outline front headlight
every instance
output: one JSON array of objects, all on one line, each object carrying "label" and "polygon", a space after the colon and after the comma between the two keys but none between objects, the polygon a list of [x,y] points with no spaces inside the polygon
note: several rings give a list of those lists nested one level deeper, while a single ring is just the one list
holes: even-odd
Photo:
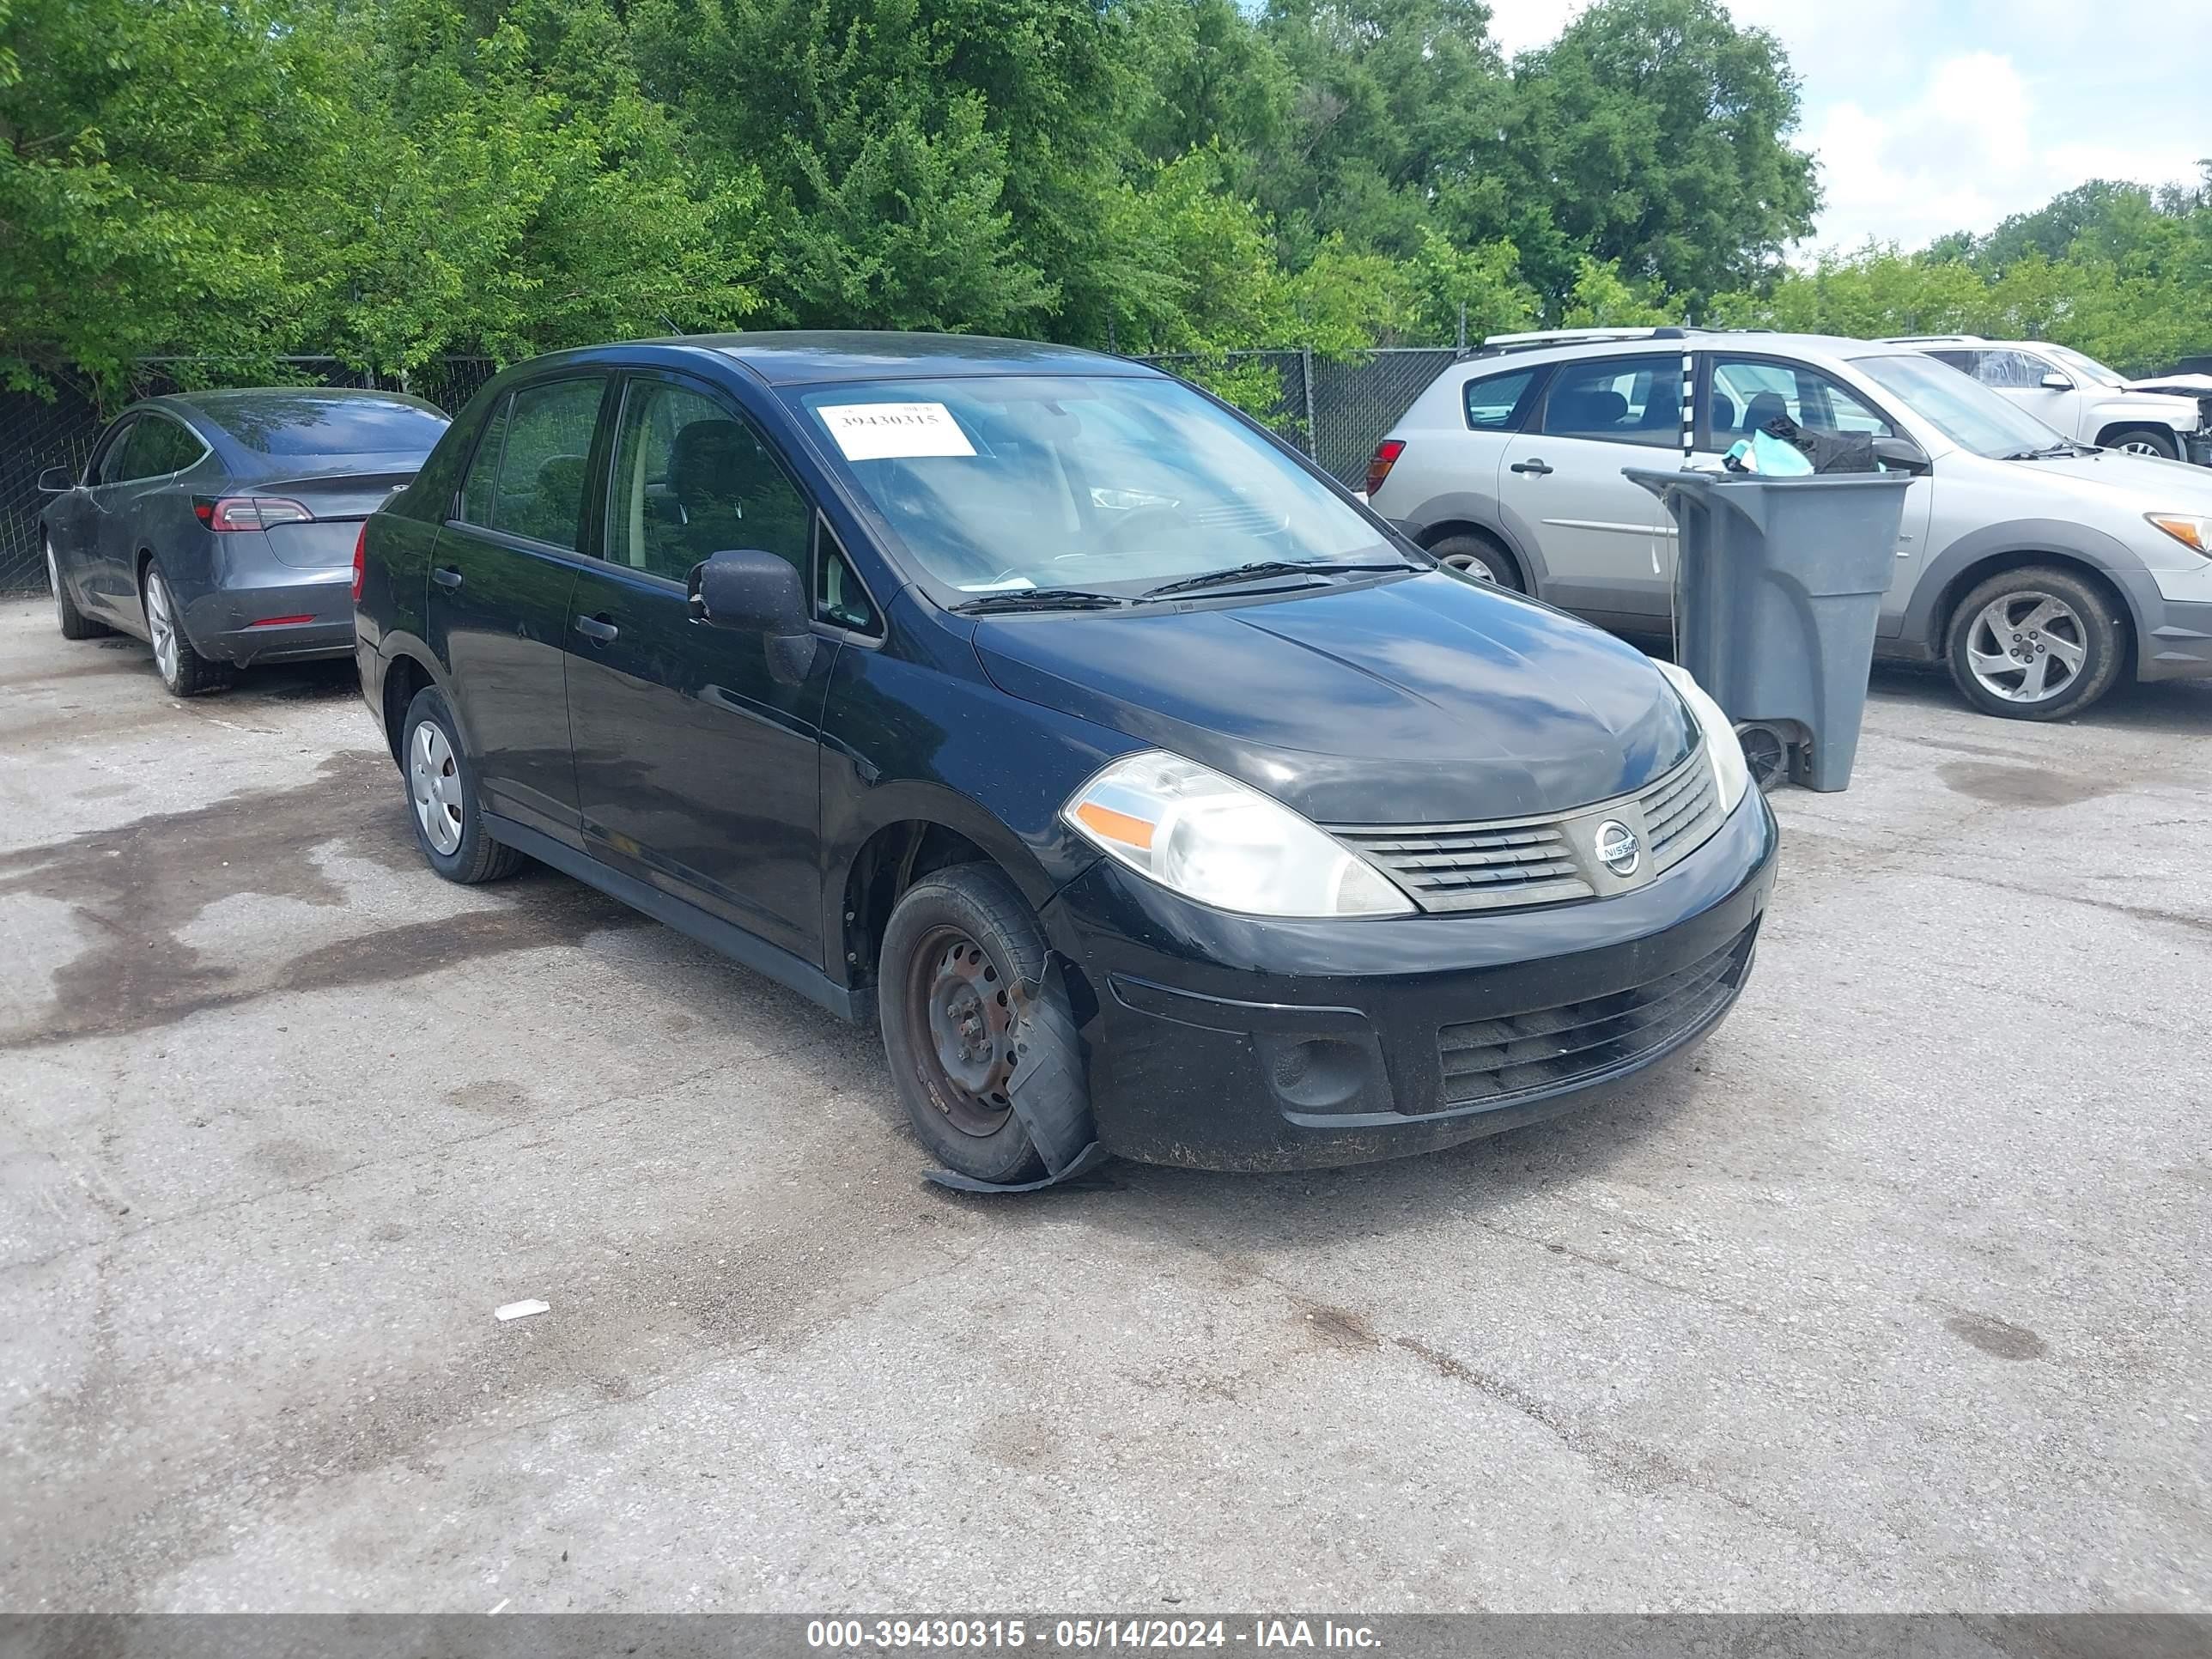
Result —
[{"label": "front headlight", "polygon": [[1199,764],[1164,751],[1147,751],[1117,760],[1084,784],[1060,810],[1063,820],[1099,849],[1136,872],[1200,903],[1243,914],[1287,918],[1394,915],[1414,913],[1413,902],[1377,871],[1298,814],[1271,798]]},{"label": "front headlight", "polygon": [[2150,513],[2144,515],[2148,521],[2200,555],[2212,557],[2212,516]]},{"label": "front headlight", "polygon": [[1677,665],[1662,662],[1655,664],[1680,694],[1700,726],[1712,763],[1723,817],[1733,811],[1749,787],[1749,774],[1741,742],[1726,714],[1686,670]]}]

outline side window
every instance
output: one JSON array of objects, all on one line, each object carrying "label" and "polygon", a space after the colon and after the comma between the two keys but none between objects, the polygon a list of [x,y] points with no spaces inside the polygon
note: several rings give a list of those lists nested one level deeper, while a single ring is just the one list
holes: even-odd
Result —
[{"label": "side window", "polygon": [[578,549],[591,446],[604,387],[604,380],[593,376],[518,388],[512,397],[506,421],[491,527],[572,550]]},{"label": "side window", "polygon": [[2045,375],[2052,370],[2044,361],[2016,349],[1993,349],[1978,354],[1975,374],[1984,385],[2004,390],[2038,389]]},{"label": "side window", "polygon": [[1948,366],[1971,374],[1975,372],[1975,353],[1966,351],[1942,350],[1927,353]]},{"label": "side window", "polygon": [[1780,416],[1802,426],[1827,430],[1894,435],[1894,428],[1857,395],[1820,372],[1800,366],[1771,362],[1721,357],[1714,362],[1711,420],[1712,436],[1722,447],[1752,434]]},{"label": "side window", "polygon": [[1474,430],[1504,430],[1511,427],[1513,416],[1535,374],[1534,368],[1468,381],[1464,388],[1464,408],[1468,427]]},{"label": "side window", "polygon": [[484,422],[463,488],[459,517],[465,522],[487,528],[492,527],[498,472],[512,396],[500,399]]},{"label": "side window", "polygon": [[825,520],[817,515],[816,524],[817,554],[816,607],[817,615],[825,622],[853,631],[872,634],[880,631],[876,613],[836,535]]},{"label": "side window", "polygon": [[131,435],[125,465],[127,476],[132,478],[154,477],[179,471],[196,462],[204,447],[198,437],[178,422],[151,413],[141,416]]},{"label": "side window", "polygon": [[765,550],[787,559],[804,575],[809,566],[811,511],[750,422],[703,393],[672,383],[637,380],[627,390],[617,438],[606,551],[609,560],[679,582],[714,551],[744,549]]},{"label": "side window", "polygon": [[1613,357],[1564,364],[1556,370],[1547,394],[1539,430],[1549,434],[1661,447],[1675,447],[1680,436],[1681,360],[1679,356]]},{"label": "side window", "polygon": [[129,451],[137,422],[133,420],[125,422],[112,430],[94,464],[90,481],[97,484],[107,484],[121,482],[130,476],[126,469]]}]

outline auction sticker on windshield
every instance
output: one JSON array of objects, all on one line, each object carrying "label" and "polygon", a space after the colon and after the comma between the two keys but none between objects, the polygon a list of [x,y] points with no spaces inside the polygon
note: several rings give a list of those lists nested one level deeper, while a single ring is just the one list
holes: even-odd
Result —
[{"label": "auction sticker on windshield", "polygon": [[972,457],[976,452],[945,405],[933,402],[884,403],[823,406],[817,410],[848,461],[931,457]]}]

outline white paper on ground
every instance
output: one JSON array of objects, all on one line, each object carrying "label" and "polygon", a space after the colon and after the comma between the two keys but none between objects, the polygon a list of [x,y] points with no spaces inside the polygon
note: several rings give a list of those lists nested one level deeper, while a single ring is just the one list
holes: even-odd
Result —
[{"label": "white paper on ground", "polygon": [[929,457],[972,457],[976,452],[945,405],[933,401],[823,406],[817,410],[847,459],[854,461]]},{"label": "white paper on ground", "polygon": [[495,1310],[495,1320],[506,1322],[550,1311],[550,1304],[541,1300],[528,1299],[503,1305]]}]

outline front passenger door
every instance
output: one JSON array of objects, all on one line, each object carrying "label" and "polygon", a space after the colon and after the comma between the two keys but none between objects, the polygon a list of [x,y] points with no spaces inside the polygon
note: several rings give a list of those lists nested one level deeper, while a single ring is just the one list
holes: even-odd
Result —
[{"label": "front passenger door", "polygon": [[818,722],[836,645],[817,641],[811,665],[793,683],[771,667],[764,639],[694,622],[686,588],[690,572],[714,551],[758,549],[791,561],[810,592],[813,511],[756,425],[721,394],[675,375],[632,375],[623,395],[606,495],[604,562],[580,576],[572,600],[568,702],[586,848],[601,861],[729,921],[818,968],[822,961],[819,840]]}]

